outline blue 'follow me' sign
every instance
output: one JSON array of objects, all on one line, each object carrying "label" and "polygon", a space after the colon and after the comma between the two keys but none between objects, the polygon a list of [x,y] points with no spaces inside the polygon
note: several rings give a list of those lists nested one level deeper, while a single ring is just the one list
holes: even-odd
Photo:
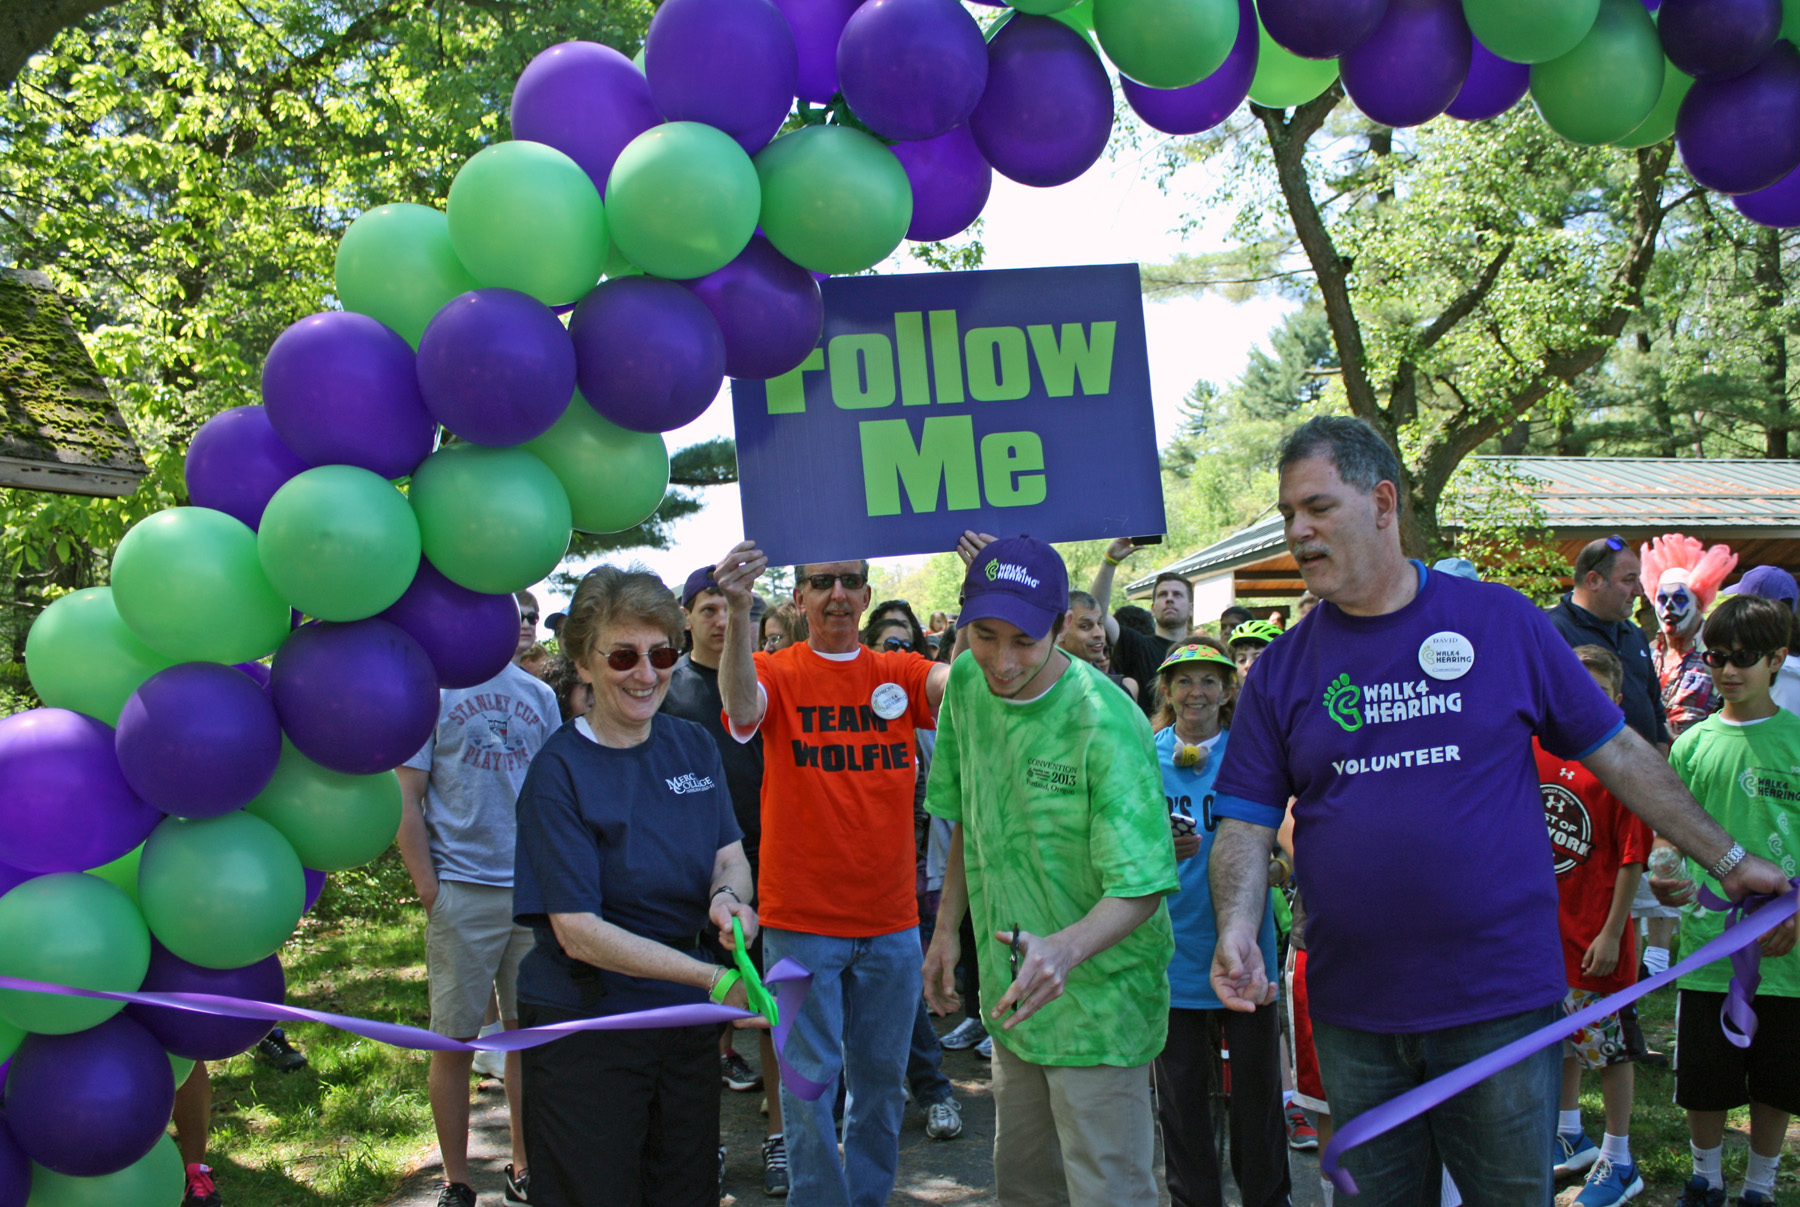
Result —
[{"label": "blue 'follow me' sign", "polygon": [[835,278],[824,283],[825,323],[820,346],[796,371],[768,381],[733,380],[732,391],[745,530],[777,565],[947,551],[965,529],[1059,541],[1162,533],[1165,525],[1137,266],[1129,265]]}]

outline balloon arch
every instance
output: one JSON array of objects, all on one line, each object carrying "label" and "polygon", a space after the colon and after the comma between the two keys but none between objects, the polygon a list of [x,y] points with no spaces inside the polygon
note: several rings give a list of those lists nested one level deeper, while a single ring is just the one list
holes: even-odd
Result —
[{"label": "balloon arch", "polygon": [[[430,737],[440,689],[475,686],[506,666],[519,634],[514,593],[554,570],[577,531],[625,531],[654,513],[669,483],[663,436],[709,406],[726,375],[770,379],[801,364],[822,330],[821,278],[871,269],[907,240],[940,241],[964,231],[983,210],[994,173],[1040,188],[1075,180],[1104,153],[1115,119],[1109,59],[1127,102],[1151,128],[1183,136],[1216,126],[1248,99],[1279,109],[1309,102],[1339,78],[1356,108],[1384,125],[1496,118],[1529,94],[1546,124],[1574,142],[1641,148],[1674,136],[1688,172],[1760,224],[1800,226],[1800,0],[1672,0],[1573,0],[1261,0],[1021,0],[984,27],[955,0],[665,0],[652,21],[640,64],[598,43],[564,42],[531,61],[512,94],[512,140],[482,149],[458,171],[443,210],[403,202],[375,207],[351,223],[336,253],[337,309],[297,321],[268,350],[261,405],[229,409],[199,429],[186,458],[190,505],[149,516],[117,546],[110,584],[55,601],[29,633],[26,665],[45,707],[0,721],[0,974],[101,990],[193,990],[280,1001],[284,987],[277,955],[327,873],[367,863],[392,843],[402,807],[395,768]],[[255,1023],[0,990],[0,1059],[12,1054],[0,1138],[0,1207],[21,1207],[36,1181],[50,1202],[166,1206],[180,1166],[163,1136],[181,1063],[241,1052],[259,1036]]]}]

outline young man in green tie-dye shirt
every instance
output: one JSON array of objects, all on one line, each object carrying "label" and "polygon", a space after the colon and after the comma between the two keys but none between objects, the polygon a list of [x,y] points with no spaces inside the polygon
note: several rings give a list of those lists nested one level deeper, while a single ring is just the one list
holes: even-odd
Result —
[{"label": "young man in green tie-dye shirt", "polygon": [[1088,664],[1072,660],[1056,646],[1067,603],[1067,569],[1050,545],[1023,536],[991,542],[971,561],[958,626],[967,630],[970,654],[954,663],[942,710],[927,800],[928,811],[956,823],[937,926],[924,971],[926,998],[941,1013],[957,1007],[953,978],[964,910],[973,910],[983,984],[1009,986],[990,1011],[997,1120],[994,1161],[998,1197],[1004,1206],[1067,1199],[1073,1207],[1153,1207],[1159,1197],[1153,1171],[1154,1135],[1147,1066],[1164,1047],[1170,997],[1166,972],[1174,945],[1163,895],[1179,888],[1161,782],[1148,724],[1134,704]]}]

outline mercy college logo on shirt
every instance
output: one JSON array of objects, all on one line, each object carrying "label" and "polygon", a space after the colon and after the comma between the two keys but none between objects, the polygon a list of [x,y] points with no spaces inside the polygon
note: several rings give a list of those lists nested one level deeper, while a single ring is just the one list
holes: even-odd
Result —
[{"label": "mercy college logo on shirt", "polygon": [[711,790],[715,784],[710,777],[702,777],[689,772],[676,778],[664,779],[669,790],[677,794],[683,794]]},{"label": "mercy college logo on shirt", "polygon": [[1427,680],[1378,683],[1364,689],[1353,683],[1348,674],[1340,674],[1327,688],[1322,703],[1331,719],[1347,732],[1354,732],[1368,725],[1397,722],[1447,712],[1462,713],[1462,696],[1460,692],[1433,692]]}]

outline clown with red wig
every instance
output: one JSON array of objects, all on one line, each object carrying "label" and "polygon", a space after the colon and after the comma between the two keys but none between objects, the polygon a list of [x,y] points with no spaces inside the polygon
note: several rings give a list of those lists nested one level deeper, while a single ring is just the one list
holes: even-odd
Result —
[{"label": "clown with red wig", "polygon": [[1722,583],[1738,562],[1738,556],[1722,543],[1706,549],[1700,540],[1675,532],[1652,540],[1641,547],[1642,584],[1655,609],[1660,630],[1652,646],[1672,738],[1718,709],[1720,704],[1698,642],[1701,624]]}]

